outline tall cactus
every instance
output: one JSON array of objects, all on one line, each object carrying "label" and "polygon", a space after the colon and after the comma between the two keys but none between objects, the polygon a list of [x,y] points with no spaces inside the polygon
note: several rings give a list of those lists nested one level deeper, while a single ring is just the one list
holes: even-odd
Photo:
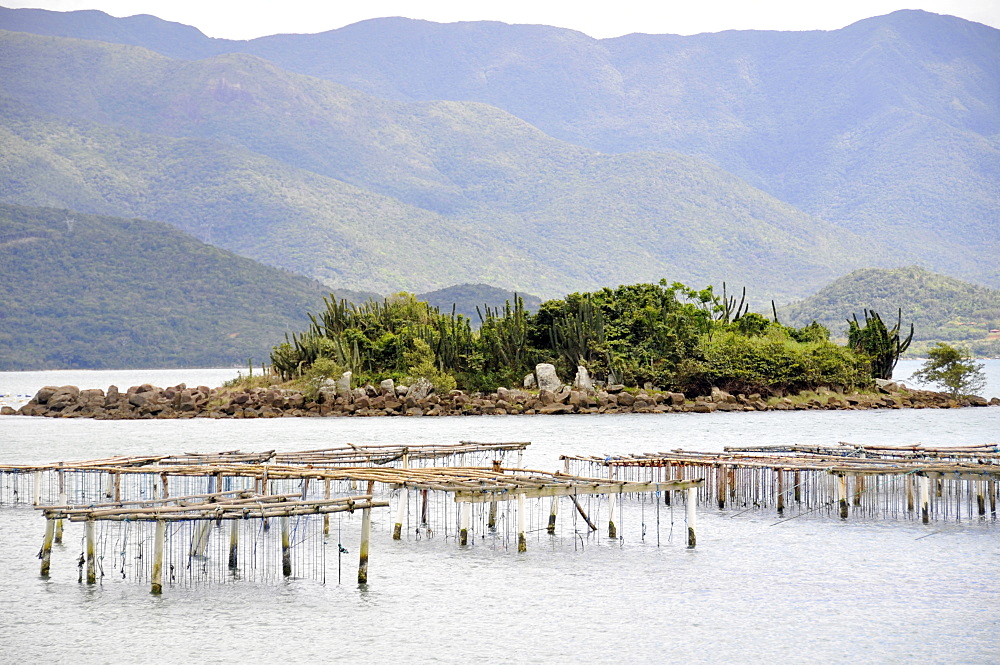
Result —
[{"label": "tall cactus", "polygon": [[864,310],[865,326],[861,326],[855,313],[849,321],[848,343],[855,351],[866,354],[870,359],[872,379],[891,379],[893,371],[900,357],[910,345],[914,334],[914,327],[911,322],[909,333],[905,339],[900,338],[901,320],[901,307],[898,312],[897,322],[890,330],[886,327],[878,313],[868,309]]}]

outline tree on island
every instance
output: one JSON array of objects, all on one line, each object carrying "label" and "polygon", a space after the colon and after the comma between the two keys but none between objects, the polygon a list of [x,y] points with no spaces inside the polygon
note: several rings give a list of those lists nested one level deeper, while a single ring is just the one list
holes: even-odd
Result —
[{"label": "tree on island", "polygon": [[923,382],[945,387],[954,398],[975,394],[985,387],[986,379],[982,371],[983,365],[972,360],[966,352],[944,343],[938,343],[928,351],[929,359],[911,378]]}]

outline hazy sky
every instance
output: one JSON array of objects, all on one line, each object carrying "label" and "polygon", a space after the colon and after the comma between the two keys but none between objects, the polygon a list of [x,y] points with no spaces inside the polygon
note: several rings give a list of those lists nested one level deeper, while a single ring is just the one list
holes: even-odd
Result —
[{"label": "hazy sky", "polygon": [[575,29],[600,39],[634,32],[688,34],[735,29],[802,30],[840,28],[863,18],[890,13],[898,9],[920,9],[941,14],[951,14],[1000,28],[1000,0],[836,0],[617,0],[598,2],[594,0],[506,0],[500,1],[440,0],[361,0],[324,2],[320,0],[255,0],[227,1],[203,0],[0,0],[0,5],[8,7],[33,7],[56,10],[99,9],[115,16],[148,14],[194,26],[210,36],[243,39],[278,33],[313,33],[333,29],[369,18],[399,16],[442,22],[473,20],[495,20],[511,23],[536,23]]}]

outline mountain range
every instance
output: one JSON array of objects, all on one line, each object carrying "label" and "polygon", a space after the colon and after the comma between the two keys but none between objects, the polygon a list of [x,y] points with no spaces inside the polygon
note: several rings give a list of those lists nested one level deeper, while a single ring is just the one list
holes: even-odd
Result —
[{"label": "mountain range", "polygon": [[208,38],[193,28],[146,16],[118,19],[99,13],[0,9],[0,95],[0,201],[163,220],[220,247],[348,289],[426,291],[461,282],[482,282],[552,297],[569,291],[666,277],[699,286],[710,283],[746,284],[764,300],[801,298],[854,268],[912,263],[1000,287],[996,222],[1000,201],[1000,31],[979,24],[918,11],[901,11],[828,32],[734,31],[693,36],[633,35],[603,41],[558,28],[485,22],[441,24],[403,19],[378,19],[315,35],[278,35],[244,42]]}]

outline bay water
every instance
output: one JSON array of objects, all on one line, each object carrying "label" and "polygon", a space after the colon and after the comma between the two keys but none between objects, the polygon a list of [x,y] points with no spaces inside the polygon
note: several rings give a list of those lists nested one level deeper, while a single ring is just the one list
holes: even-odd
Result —
[{"label": "bay water", "polygon": [[[65,544],[54,549],[51,578],[39,578],[37,557],[44,521],[31,507],[0,507],[0,662],[128,662],[199,663],[336,661],[388,663],[912,662],[1000,662],[1000,528],[992,518],[923,524],[910,520],[837,519],[818,514],[782,521],[770,513],[699,509],[698,548],[686,549],[683,511],[658,504],[629,505],[616,542],[585,531],[552,539],[541,529],[531,532],[526,553],[488,546],[484,540],[462,550],[452,535],[391,541],[392,516],[375,510],[369,585],[355,584],[359,517],[341,517],[325,549],[326,581],[306,578],[275,582],[167,586],[162,597],[151,596],[147,584],[107,576],[93,587],[76,583],[81,527],[69,524]],[[532,441],[523,459],[529,468],[556,471],[560,454],[607,454],[674,450],[720,451],[724,446],[775,443],[837,443],[955,445],[999,442],[1000,407],[941,410],[809,411],[801,412],[415,418],[337,418],[117,421],[0,417],[0,463],[28,463],[128,455],[245,450],[302,450],[351,443],[443,443],[460,441]],[[237,370],[146,370],[124,372],[0,373],[0,394],[30,394],[46,384],[98,387],[155,384],[218,385]],[[1000,394],[1000,361],[987,361],[988,395]],[[895,375],[906,377],[920,362],[904,361]],[[337,557],[338,538],[350,553]]]}]

